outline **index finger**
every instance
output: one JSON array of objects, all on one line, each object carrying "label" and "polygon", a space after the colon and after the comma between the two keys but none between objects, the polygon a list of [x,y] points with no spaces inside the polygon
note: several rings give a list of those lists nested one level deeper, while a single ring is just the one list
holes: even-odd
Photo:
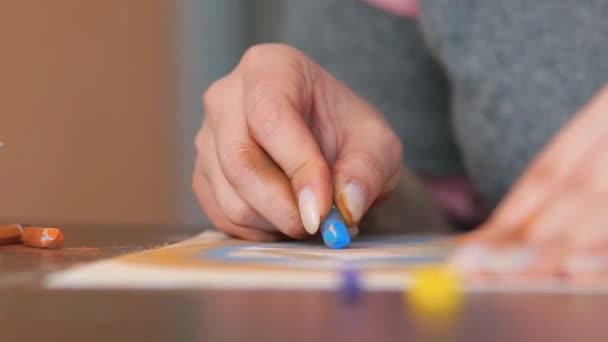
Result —
[{"label": "index finger", "polygon": [[309,126],[310,122],[318,120],[314,114],[314,95],[315,79],[322,72],[301,53],[289,47],[274,45],[258,47],[249,51],[244,58],[243,67],[244,108],[249,130],[253,138],[282,170],[290,181],[293,191],[297,194],[300,210],[305,228],[310,233],[316,232],[321,218],[327,214],[331,205],[332,191],[329,167],[318,143]]}]

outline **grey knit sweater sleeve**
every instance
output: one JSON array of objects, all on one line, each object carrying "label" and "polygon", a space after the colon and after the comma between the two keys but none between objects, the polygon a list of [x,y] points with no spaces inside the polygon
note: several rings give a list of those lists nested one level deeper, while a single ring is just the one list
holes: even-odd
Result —
[{"label": "grey knit sweater sleeve", "polygon": [[416,22],[397,18],[368,6],[359,0],[289,0],[288,5],[287,31],[286,40],[306,53],[381,111],[403,140],[405,159],[409,168],[421,172],[438,174],[455,173],[461,170],[457,151],[453,142],[449,118],[447,83],[443,72],[425,47]]},{"label": "grey knit sweater sleeve", "polygon": [[444,66],[451,85],[451,110],[454,131],[467,172],[481,190],[490,204],[496,204],[504,195],[541,149],[552,137],[608,80],[608,0],[573,1],[569,0],[536,1],[522,0],[462,0],[457,2],[448,0],[423,0],[420,22],[425,41]]},{"label": "grey knit sweater sleeve", "polygon": [[416,21],[396,18],[367,6],[358,0],[291,0],[289,4],[287,41],[306,52],[383,112],[404,141],[406,161],[409,167],[422,172],[451,174],[463,171],[470,177],[492,207],[501,199],[539,151],[549,140],[608,80],[608,0],[573,1],[569,0],[536,1],[522,0],[421,0],[421,17]]}]

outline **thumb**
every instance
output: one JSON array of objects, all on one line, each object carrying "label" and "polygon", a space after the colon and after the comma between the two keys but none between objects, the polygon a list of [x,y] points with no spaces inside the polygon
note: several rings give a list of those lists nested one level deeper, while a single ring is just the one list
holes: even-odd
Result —
[{"label": "thumb", "polygon": [[378,197],[389,193],[394,190],[398,183],[400,175],[402,160],[402,146],[399,139],[387,123],[378,116],[373,116],[367,120],[363,120],[346,132],[342,147],[333,166],[335,202],[344,216],[348,226],[354,226],[358,224],[364,214]]}]

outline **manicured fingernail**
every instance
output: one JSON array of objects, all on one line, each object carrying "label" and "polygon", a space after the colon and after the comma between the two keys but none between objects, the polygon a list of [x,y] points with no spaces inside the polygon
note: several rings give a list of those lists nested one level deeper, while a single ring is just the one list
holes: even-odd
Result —
[{"label": "manicured fingernail", "polygon": [[537,260],[538,254],[537,250],[531,248],[521,247],[517,247],[515,248],[508,248],[497,250],[490,256],[486,265],[487,269],[491,272],[498,274],[509,274],[518,272],[530,266],[533,262]]},{"label": "manicured fingernail", "polygon": [[306,231],[311,235],[315,234],[318,230],[320,222],[320,213],[319,208],[315,194],[311,188],[306,188],[301,190],[298,196],[299,208],[300,213],[303,225]]},{"label": "manicured fingernail", "polygon": [[357,223],[362,218],[365,202],[365,193],[363,189],[358,185],[352,182],[348,182],[342,191],[341,196],[345,201],[344,205],[346,206],[347,213],[343,213],[344,216],[348,215],[348,218],[345,217],[349,223]]},{"label": "manicured fingernail", "polygon": [[565,272],[571,274],[589,274],[601,272],[605,270],[607,266],[603,258],[593,255],[576,255],[565,258],[563,266]]},{"label": "manicured fingernail", "polygon": [[450,260],[450,265],[460,271],[466,273],[473,273],[482,270],[488,257],[490,254],[490,249],[483,245],[473,243],[464,246],[457,250]]},{"label": "manicured fingernail", "polygon": [[353,226],[355,227],[348,228],[349,234],[352,237],[350,238],[355,237],[358,235],[359,235],[359,228],[357,226]]}]

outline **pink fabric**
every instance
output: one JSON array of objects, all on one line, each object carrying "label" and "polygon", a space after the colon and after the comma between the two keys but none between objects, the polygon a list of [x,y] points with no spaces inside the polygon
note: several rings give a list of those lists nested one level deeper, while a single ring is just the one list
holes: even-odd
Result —
[{"label": "pink fabric", "polygon": [[393,14],[397,16],[413,18],[418,16],[419,12],[419,0],[363,0],[367,3],[373,6],[381,9]]},{"label": "pink fabric", "polygon": [[450,221],[461,228],[470,229],[480,224],[488,215],[487,209],[473,185],[465,176],[428,176],[422,175],[421,178],[423,182],[427,187],[435,201]]}]

